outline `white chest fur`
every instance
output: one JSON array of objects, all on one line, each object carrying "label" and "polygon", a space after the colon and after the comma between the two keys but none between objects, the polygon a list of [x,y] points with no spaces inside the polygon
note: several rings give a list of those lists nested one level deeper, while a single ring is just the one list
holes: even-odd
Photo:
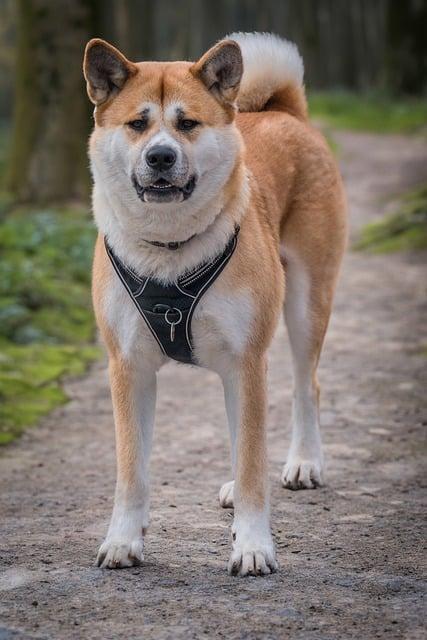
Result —
[{"label": "white chest fur", "polygon": [[228,367],[230,359],[242,354],[248,341],[254,312],[252,295],[249,290],[228,293],[220,292],[214,285],[205,295],[200,302],[193,317],[192,327],[194,351],[199,362],[204,366],[219,372]]}]

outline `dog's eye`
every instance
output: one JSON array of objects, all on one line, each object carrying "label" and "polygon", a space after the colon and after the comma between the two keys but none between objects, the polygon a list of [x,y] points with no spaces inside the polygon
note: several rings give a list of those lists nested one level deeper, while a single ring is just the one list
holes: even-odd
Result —
[{"label": "dog's eye", "polygon": [[194,120],[188,119],[182,119],[184,120],[179,120],[177,126],[179,130],[186,131],[190,131],[192,130],[200,124],[199,122]]},{"label": "dog's eye", "polygon": [[137,131],[143,131],[147,126],[147,120],[141,119],[137,119],[127,123],[128,126],[133,129]]}]

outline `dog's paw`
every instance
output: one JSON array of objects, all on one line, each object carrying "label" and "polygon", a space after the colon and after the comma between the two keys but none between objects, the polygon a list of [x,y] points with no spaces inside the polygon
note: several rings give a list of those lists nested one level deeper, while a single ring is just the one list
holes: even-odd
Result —
[{"label": "dog's paw", "polygon": [[143,557],[143,538],[131,540],[132,541],[110,540],[106,539],[99,549],[96,561],[97,566],[101,568],[110,568],[108,569],[123,568],[142,565]]},{"label": "dog's paw", "polygon": [[290,456],[284,466],[281,478],[282,486],[290,490],[306,489],[313,489],[323,484],[323,467],[321,459],[308,459],[297,456]]},{"label": "dog's paw", "polygon": [[262,513],[255,516],[235,518],[232,528],[233,547],[230,559],[228,565],[228,571],[230,575],[239,576],[257,576],[268,575],[277,571],[277,564],[275,556],[275,548],[268,521],[267,513]]},{"label": "dog's paw", "polygon": [[241,545],[235,544],[228,565],[228,572],[230,575],[243,577],[246,576],[259,576],[268,575],[277,571],[278,566],[275,556],[274,547],[272,543],[268,548],[253,548],[249,545]]},{"label": "dog's paw", "polygon": [[221,488],[219,494],[219,503],[222,508],[234,508],[234,481],[231,481],[224,484]]}]

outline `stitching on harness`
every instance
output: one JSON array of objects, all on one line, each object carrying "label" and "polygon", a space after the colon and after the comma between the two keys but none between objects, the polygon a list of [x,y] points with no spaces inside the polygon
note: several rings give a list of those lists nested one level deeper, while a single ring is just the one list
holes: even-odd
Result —
[{"label": "stitching on harness", "polygon": [[192,294],[188,293],[182,289],[181,288],[178,283],[175,283],[176,288],[183,294],[194,299],[194,298],[197,297]]},{"label": "stitching on harness", "polygon": [[222,256],[220,255],[208,263],[201,269],[188,276],[183,280],[180,281],[184,286],[189,285],[193,283],[202,276],[213,266],[220,260]]},{"label": "stitching on harness", "polygon": [[192,354],[193,350],[189,334],[189,330],[192,318],[193,310],[196,305],[200,299],[210,283],[222,266],[226,264],[231,258],[235,250],[237,243],[237,233],[234,237],[232,250],[221,262],[211,276],[198,293],[193,302],[190,308],[186,321],[186,337],[187,343]]},{"label": "stitching on harness", "polygon": [[186,276],[184,278],[180,280],[181,284],[187,284],[187,283],[195,278],[197,278],[201,275],[213,265],[221,256],[217,256],[197,270],[197,268],[195,271],[191,272]]},{"label": "stitching on harness", "polygon": [[145,281],[139,289],[134,295],[135,299],[136,298],[142,295],[149,280],[149,278],[146,278]]}]

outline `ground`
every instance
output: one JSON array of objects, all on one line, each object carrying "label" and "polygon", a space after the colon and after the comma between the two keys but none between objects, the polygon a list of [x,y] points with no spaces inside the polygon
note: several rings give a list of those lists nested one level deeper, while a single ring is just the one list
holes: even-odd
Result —
[{"label": "ground", "polygon": [[[188,640],[192,638],[341,640],[351,638],[422,639],[423,633],[422,529],[424,468],[422,446],[427,419],[425,396],[427,365],[425,256],[420,254],[383,256],[347,252],[333,316],[321,364],[323,438],[328,467],[326,487],[312,491],[291,492],[281,488],[279,480],[288,445],[291,390],[289,351],[284,329],[280,328],[270,352],[269,443],[273,530],[281,569],[273,577],[240,579],[229,577],[225,570],[230,550],[231,512],[218,507],[218,489],[230,476],[226,426],[220,384],[215,374],[171,363],[161,371],[152,474],[152,525],[147,536],[144,567],[117,571],[100,570],[94,567],[95,554],[106,530],[112,504],[115,468],[112,419],[105,363],[97,364],[87,377],[66,385],[72,401],[2,452],[0,477],[2,505],[0,639],[57,638]],[[336,135],[349,198],[352,236],[362,224],[389,210],[389,198],[426,177],[426,142],[416,138],[342,132]]]}]

